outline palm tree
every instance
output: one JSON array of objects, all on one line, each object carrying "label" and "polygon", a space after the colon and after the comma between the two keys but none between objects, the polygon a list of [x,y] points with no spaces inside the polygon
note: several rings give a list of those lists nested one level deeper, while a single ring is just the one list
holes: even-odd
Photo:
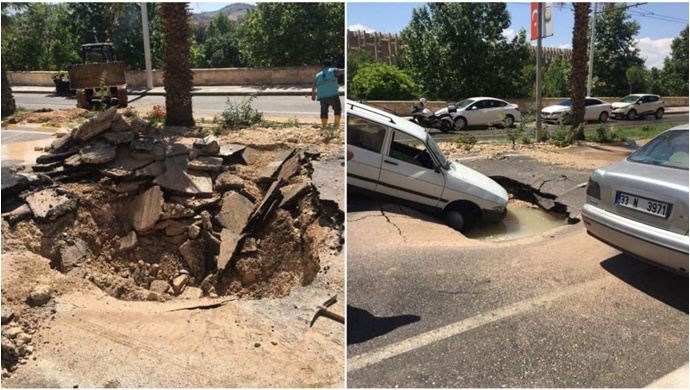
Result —
[{"label": "palm tree", "polygon": [[161,3],[162,31],[164,35],[165,49],[164,86],[166,93],[166,120],[165,125],[172,126],[194,126],[194,121],[192,114],[192,102],[193,74],[191,70],[190,53],[190,29],[189,24],[190,12],[187,3]]},{"label": "palm tree", "polygon": [[[584,121],[587,73],[587,60],[588,44],[587,39],[589,15],[591,8],[591,3],[572,3],[574,10],[574,19],[572,49],[571,91],[572,95],[571,118],[571,125],[576,129]],[[584,140],[584,130],[581,126],[573,138],[580,140]]]},{"label": "palm tree", "polygon": [[[1,105],[1,116],[3,117],[14,114],[16,110],[16,104],[10,84],[6,73],[5,64],[6,63],[3,59],[2,64],[2,87],[1,96],[2,100]],[[1,7],[1,16],[2,30],[4,30],[11,27],[12,21],[10,17],[11,13],[23,11],[30,7],[30,3],[12,3],[2,2]]]}]

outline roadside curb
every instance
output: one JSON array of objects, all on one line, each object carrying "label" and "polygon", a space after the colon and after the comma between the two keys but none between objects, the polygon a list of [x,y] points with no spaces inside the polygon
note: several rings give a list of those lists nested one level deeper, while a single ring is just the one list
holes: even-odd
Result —
[{"label": "roadside curb", "polygon": [[[255,94],[258,96],[303,96],[307,97],[311,96],[311,89],[307,90],[266,90],[224,91],[206,91],[202,90],[192,91],[192,96],[249,96]],[[13,93],[42,94],[54,94],[56,90],[47,88],[15,89],[13,87]],[[165,96],[165,91],[148,91],[137,89],[135,90],[128,90],[128,96]],[[344,91],[339,91],[339,96],[344,96]]]}]

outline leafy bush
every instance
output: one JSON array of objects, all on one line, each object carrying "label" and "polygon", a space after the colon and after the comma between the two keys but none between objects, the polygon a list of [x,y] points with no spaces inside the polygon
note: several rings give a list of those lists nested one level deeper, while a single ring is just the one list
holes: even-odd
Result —
[{"label": "leafy bush", "polygon": [[134,110],[130,107],[128,107],[122,112],[122,116],[131,120],[138,119],[140,118],[139,114]]},{"label": "leafy bush", "polygon": [[468,133],[460,133],[453,141],[458,144],[463,146],[463,147],[466,151],[470,151],[474,146],[477,142],[477,138],[473,135]]},{"label": "leafy bush", "polygon": [[410,100],[416,97],[415,85],[411,77],[395,66],[380,63],[364,64],[348,86],[348,93],[358,99],[383,100]]},{"label": "leafy bush", "polygon": [[219,116],[214,117],[214,122],[223,128],[236,129],[249,127],[262,121],[263,113],[251,107],[252,101],[256,98],[256,94],[249,97],[243,99],[240,103],[233,102],[228,98],[226,102],[226,107],[222,114]]},{"label": "leafy bush", "polygon": [[620,142],[625,141],[625,137],[617,128],[615,131],[611,131],[604,126],[605,125],[601,125],[596,128],[594,133],[590,133],[586,134],[585,139],[591,142],[605,143],[609,143]]}]

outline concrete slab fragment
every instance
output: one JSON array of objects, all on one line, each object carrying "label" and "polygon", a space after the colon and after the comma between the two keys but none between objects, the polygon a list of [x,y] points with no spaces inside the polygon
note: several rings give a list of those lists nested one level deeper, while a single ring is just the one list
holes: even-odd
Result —
[{"label": "concrete slab fragment", "polygon": [[254,210],[255,206],[250,200],[237,192],[232,191],[224,194],[223,196],[221,209],[216,216],[216,219],[220,225],[232,232],[238,234],[242,232]]},{"label": "concrete slab fragment", "polygon": [[155,179],[154,183],[175,194],[187,195],[205,197],[210,197],[213,193],[213,186],[211,178],[208,173],[194,170],[187,170],[187,157],[183,156],[179,156],[165,159],[166,172]]},{"label": "concrete slab fragment", "polygon": [[164,162],[160,161],[155,161],[135,171],[131,178],[133,180],[151,180],[165,173],[166,170]]},{"label": "concrete slab fragment", "polygon": [[76,209],[78,200],[76,195],[60,187],[47,189],[29,195],[24,199],[31,209],[35,217],[40,220],[47,221],[53,221],[63,215]]},{"label": "concrete slab fragment", "polygon": [[18,174],[14,172],[7,168],[1,168],[1,193],[3,198],[7,196],[12,196],[18,194],[28,188],[30,184],[30,182],[26,176]]},{"label": "concrete slab fragment", "polygon": [[197,150],[202,154],[209,155],[217,155],[220,151],[220,144],[216,137],[209,136],[202,139],[195,140],[193,144],[193,148]]},{"label": "concrete slab fragment", "polygon": [[7,220],[10,225],[13,225],[20,221],[29,219],[33,216],[33,212],[32,212],[30,207],[26,204],[22,204],[22,205],[15,209],[9,212],[2,214],[2,217]]},{"label": "concrete slab fragment", "polygon": [[306,178],[305,180],[283,187],[280,190],[283,197],[279,207],[284,209],[292,206],[301,196],[307,192],[311,185],[311,184]]},{"label": "concrete slab fragment", "polygon": [[72,133],[72,137],[79,141],[86,141],[102,133],[111,127],[113,118],[116,113],[116,107],[113,107],[105,111],[101,112],[98,116],[83,124]]},{"label": "concrete slab fragment", "polygon": [[132,128],[130,124],[122,118],[121,114],[115,114],[111,122],[111,131],[114,132],[124,132],[131,131]]},{"label": "concrete slab fragment", "polygon": [[220,194],[214,194],[209,198],[199,198],[179,196],[171,196],[169,199],[193,210],[197,211],[200,209],[209,207],[214,206],[220,202],[221,198]]},{"label": "concrete slab fragment", "polygon": [[71,134],[57,139],[52,142],[49,148],[52,152],[57,153],[61,153],[67,151],[77,142]]},{"label": "concrete slab fragment", "polygon": [[223,165],[223,159],[220,157],[200,156],[193,160],[188,162],[188,169],[192,169],[202,171],[211,171],[216,172],[220,171]]},{"label": "concrete slab fragment", "polygon": [[251,217],[248,224],[253,224],[262,223],[271,210],[278,206],[282,200],[283,195],[279,189],[286,183],[282,180],[276,180],[269,188],[261,203],[259,205]]},{"label": "concrete slab fragment", "polygon": [[112,132],[107,132],[102,135],[103,139],[108,142],[115,145],[127,144],[131,142],[135,139],[135,133],[132,131],[126,131],[118,132],[110,131]]},{"label": "concrete slab fragment", "polygon": [[81,150],[80,153],[81,160],[85,163],[90,164],[103,164],[114,160],[117,154],[115,146],[108,143],[102,142],[97,142]]},{"label": "concrete slab fragment", "polygon": [[160,218],[164,202],[163,193],[159,186],[154,186],[142,194],[135,198],[131,205],[130,212],[130,220],[135,230],[139,232],[148,230],[153,228]]},{"label": "concrete slab fragment", "polygon": [[226,268],[230,262],[238,246],[238,243],[243,239],[244,235],[237,233],[233,232],[228,229],[223,229],[221,232],[221,237],[220,252],[217,258],[217,267],[220,271]]},{"label": "concrete slab fragment", "polygon": [[165,155],[165,145],[161,142],[163,141],[146,138],[141,139],[137,139],[129,143],[129,147],[131,154],[135,159],[146,160],[146,161],[163,160]]},{"label": "concrete slab fragment", "polygon": [[274,160],[261,170],[259,176],[258,181],[263,182],[271,181],[279,176],[278,174],[283,166],[287,160],[295,154],[295,149],[274,152]]},{"label": "concrete slab fragment", "polygon": [[230,172],[223,172],[216,178],[214,186],[217,191],[221,192],[225,192],[231,190],[241,190],[244,186],[244,179]]},{"label": "concrete slab fragment", "polygon": [[67,245],[63,247],[60,251],[61,257],[61,262],[63,269],[68,269],[77,266],[85,260],[88,253],[88,247],[87,243],[80,239],[76,238],[71,245]]},{"label": "concrete slab fragment", "polygon": [[36,164],[48,164],[56,162],[62,162],[73,155],[78,153],[78,151],[71,151],[67,152],[50,154],[39,156],[36,160]]}]

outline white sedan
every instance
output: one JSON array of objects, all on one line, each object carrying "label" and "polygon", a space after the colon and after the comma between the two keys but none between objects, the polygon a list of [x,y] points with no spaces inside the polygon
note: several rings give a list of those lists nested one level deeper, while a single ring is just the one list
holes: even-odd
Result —
[{"label": "white sedan", "polygon": [[[561,123],[570,124],[571,106],[572,104],[571,99],[566,99],[556,105],[549,106],[543,109],[541,113],[542,122]],[[586,98],[585,103],[585,121],[597,121],[602,123],[606,122],[611,115],[612,111],[612,105],[596,98]]]},{"label": "white sedan", "polygon": [[[518,105],[509,103],[503,100],[489,97],[473,97],[454,104],[457,108],[456,112],[450,114],[453,119],[456,130],[462,130],[469,126],[489,126],[498,125],[506,127],[512,127],[515,122],[519,122],[521,118],[521,114]],[[444,108],[436,112],[436,116],[448,114],[448,109]]]}]

